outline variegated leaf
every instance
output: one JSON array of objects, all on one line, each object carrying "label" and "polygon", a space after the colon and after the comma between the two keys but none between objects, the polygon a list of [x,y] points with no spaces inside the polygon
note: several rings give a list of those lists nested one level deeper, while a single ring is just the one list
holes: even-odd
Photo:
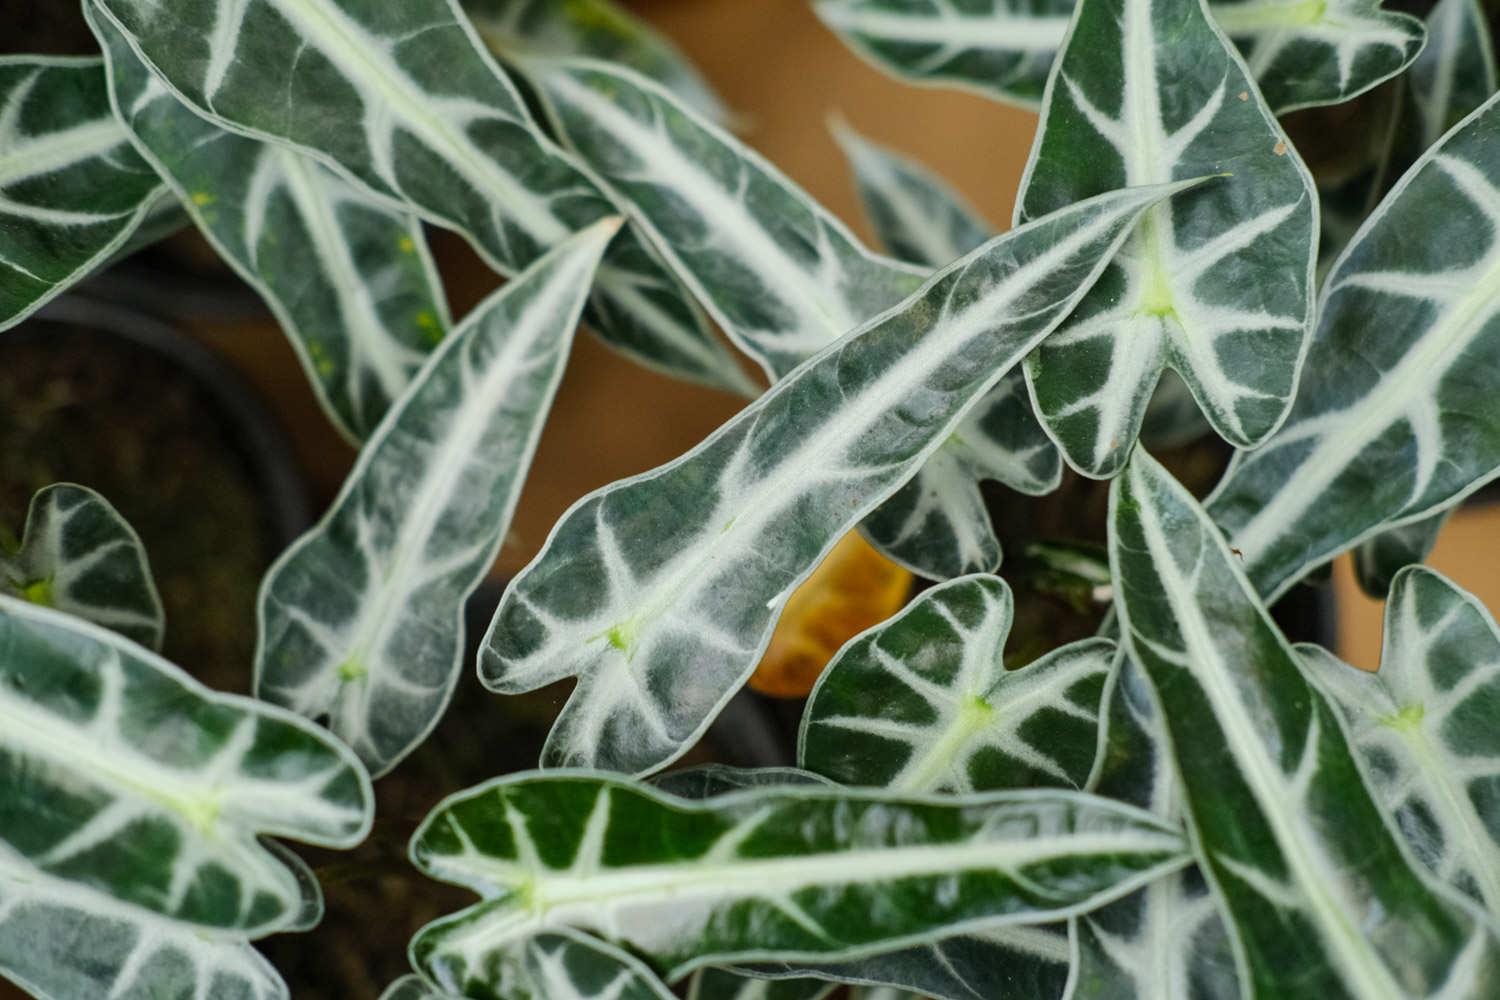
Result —
[{"label": "variegated leaf", "polygon": [[349,750],[300,717],[246,698],[214,694],[142,647],[74,617],[0,596],[0,846],[7,869],[65,881],[80,900],[97,892],[202,930],[253,936],[308,924],[307,905],[317,903],[316,886],[299,867],[260,845],[259,836],[281,836],[327,846],[348,847],[360,842],[371,824],[373,805],[368,775]]},{"label": "variegated leaf", "polygon": [[1427,880],[1376,801],[1333,706],[1308,680],[1230,549],[1196,501],[1149,456],[1140,451],[1111,488],[1111,563],[1117,583],[1117,607],[1129,651],[1150,679],[1168,735],[1196,853],[1222,904],[1249,996],[1350,998],[1479,997],[1500,993],[1500,949],[1488,921]]},{"label": "variegated leaf", "polygon": [[463,605],[489,570],[509,524],[562,372],[594,270],[621,221],[612,218],[569,239],[476,309],[433,355],[375,432],[328,514],[279,559],[262,581],[255,686],[257,695],[315,718],[327,717],[330,727],[357,752],[377,776],[389,770],[423,739],[442,715],[453,690],[463,649]]},{"label": "variegated leaf", "polygon": [[837,988],[837,984],[809,978],[757,978],[722,968],[708,968],[695,973],[691,979],[688,992],[688,1000],[825,1000]]},{"label": "variegated leaf", "polygon": [[1362,590],[1378,600],[1384,600],[1397,573],[1405,567],[1423,562],[1434,547],[1439,533],[1451,513],[1450,509],[1417,521],[1413,521],[1370,537],[1355,547],[1352,553],[1356,578]]},{"label": "variegated leaf", "polygon": [[[1239,1000],[1241,995],[1232,948],[1216,904],[1199,869],[1193,868],[1158,879],[1123,899],[1074,919],[1074,953],[1068,1000]],[[1175,775],[1160,716],[1140,667],[1122,652],[1108,690],[1097,759],[1088,781],[1088,791],[1147,809],[1166,820],[1181,821],[1180,785]]]},{"label": "variegated leaf", "polygon": [[[874,64],[914,83],[955,86],[1024,108],[1038,105],[1056,52],[1063,44],[1074,0],[819,0],[814,7],[825,24]],[[1238,43],[1271,107],[1279,114],[1293,109],[1345,101],[1400,72],[1418,52],[1424,39],[1421,24],[1409,16],[1382,10],[1378,0],[1219,0],[1209,7],[1221,28]]]},{"label": "variegated leaf", "polygon": [[453,1000],[453,995],[434,988],[418,975],[407,975],[392,983],[381,995],[380,1000]]},{"label": "variegated leaf", "polygon": [[107,54],[112,100],[141,152],[166,179],[201,230],[225,260],[260,294],[287,334],[322,405],[340,431],[355,442],[366,439],[449,327],[448,308],[418,221],[395,211],[313,160],[284,147],[250,139],[222,129],[188,110],[144,67],[114,25],[85,4],[88,17]]},{"label": "variegated leaf", "polygon": [[1248,574],[1261,594],[1271,600],[1309,570],[1384,528],[1424,518],[1454,505],[1500,471],[1500,432],[1488,373],[1500,363],[1500,98],[1492,98],[1418,162],[1377,209],[1328,276],[1318,325],[1291,415],[1281,430],[1256,451],[1240,453],[1208,501],[1208,509],[1243,556]]},{"label": "variegated leaf", "polygon": [[1255,446],[1277,427],[1289,409],[1312,324],[1317,205],[1313,181],[1227,41],[1212,23],[1201,0],[1083,0],[1058,63],[1017,204],[1017,219],[1033,218],[1106,190],[1218,173],[1225,179],[1153,209],[1099,284],[1075,314],[1028,359],[1026,370],[1040,417],[1072,466],[1088,476],[1107,477],[1118,473],[1138,436],[1149,401],[1165,368],[1179,373],[1218,434],[1239,447]]},{"label": "variegated leaf", "polygon": [[158,1000],[169,997],[196,1000],[290,1000],[289,990],[267,960],[243,940],[217,938],[72,883],[39,875],[29,864],[0,860],[0,978],[8,978],[40,1000],[78,1000],[98,997],[113,1000]]},{"label": "variegated leaf", "polygon": [[166,192],[154,171],[132,149],[126,131],[111,113],[102,64],[98,58],[69,59],[34,56],[0,56],[0,330],[11,327],[109,260],[121,249]]},{"label": "variegated leaf", "polygon": [[[495,953],[491,962],[470,969],[449,986],[460,996],[494,998],[498,1000],[675,1000],[675,996],[643,962],[623,950],[591,936],[565,927],[535,934],[509,950]],[[452,996],[414,976],[408,991],[423,989],[428,992],[409,992],[382,1000],[443,1000]]]},{"label": "variegated leaf", "polygon": [[1172,828],[1133,808],[1072,792],[1020,792],[953,800],[883,797],[877,793],[815,787],[755,789],[693,802],[590,772],[500,778],[445,800],[426,820],[411,844],[414,863],[433,877],[474,889],[484,901],[422,929],[412,943],[413,958],[425,973],[444,986],[486,979],[528,935],[561,926],[600,932],[643,955],[671,981],[701,966],[733,961],[848,957],[932,938],[956,927],[1027,922],[1092,907],[1183,864],[1182,839]]},{"label": "variegated leaf", "polygon": [[[1023,493],[1041,495],[1056,489],[1061,477],[1061,457],[1035,418],[1021,370],[1008,373],[966,418],[956,433],[912,480],[865,521],[862,529],[885,553],[919,574],[942,580],[973,572],[991,572],[999,566],[1002,552],[977,482],[994,478]],[[975,249],[994,235],[989,226],[943,180],[924,167],[891,153],[842,126],[834,130],[853,168],[862,202],[884,244],[902,259],[937,268]]]},{"label": "variegated leaf", "polygon": [[1096,277],[1145,207],[1183,186],[1113,193],[1006,234],[941,272],[911,299],[815,355],[686,455],[656,470],[606,487],[578,501],[556,526],[546,548],[509,584],[480,653],[481,679],[494,691],[514,694],[576,675],[580,679],[542,751],[545,765],[590,764],[633,773],[659,768],[685,751],[753,670],[790,593],[861,518],[904,483],[955,429],[963,413],[1062,319]]},{"label": "variegated leaf", "polygon": [[1430,569],[1412,567],[1397,573],[1386,608],[1384,643],[1379,672],[1372,674],[1347,665],[1317,646],[1298,647],[1307,671],[1342,714],[1381,803],[1395,819],[1416,857],[1437,876],[1477,900],[1493,915],[1500,916],[1500,763],[1500,733],[1494,722],[1500,715],[1500,630],[1482,603]]},{"label": "variegated leaf", "polygon": [[730,120],[730,112],[704,78],[671,41],[646,22],[609,0],[461,0],[464,10],[491,51],[501,58],[548,56],[592,58],[622,64],[662,84],[700,112],[722,123]]},{"label": "variegated leaf", "polygon": [[[538,131],[515,90],[492,60],[454,0],[405,0],[398,4],[356,6],[334,0],[90,0],[117,26],[130,45],[180,99],[222,126],[263,139],[279,141],[337,167],[380,197],[406,204],[430,221],[462,232],[494,267],[507,275],[521,270],[572,233],[616,212],[592,181]],[[668,273],[632,236],[619,240],[599,274],[591,318],[607,341],[647,365],[743,391],[755,390]]]},{"label": "variegated leaf", "polygon": [[1006,670],[1002,652],[1012,624],[1013,600],[1009,586],[996,576],[969,576],[926,590],[896,617],[854,639],[838,653],[810,695],[799,736],[799,764],[846,785],[877,786],[900,792],[965,792],[1034,787],[1081,787],[1092,765],[1101,693],[1116,650],[1112,640],[1092,639],[1070,644],[1019,670]]},{"label": "variegated leaf", "polygon": [[164,629],[164,613],[140,539],[126,521],[100,494],[75,484],[56,484],[38,491],[31,500],[19,548],[9,553],[0,545],[0,592],[94,622],[151,648],[160,648]]}]

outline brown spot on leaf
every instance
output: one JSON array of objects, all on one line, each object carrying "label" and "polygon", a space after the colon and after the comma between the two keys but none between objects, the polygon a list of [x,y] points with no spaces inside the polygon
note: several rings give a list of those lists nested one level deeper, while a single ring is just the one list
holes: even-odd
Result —
[{"label": "brown spot on leaf", "polygon": [[1239,100],[1243,102],[1248,101],[1249,97],[1248,91],[1242,91],[1237,95]]},{"label": "brown spot on leaf", "polygon": [[1283,140],[1279,140],[1272,149],[1275,155],[1280,156],[1285,155],[1287,151],[1287,143]]}]

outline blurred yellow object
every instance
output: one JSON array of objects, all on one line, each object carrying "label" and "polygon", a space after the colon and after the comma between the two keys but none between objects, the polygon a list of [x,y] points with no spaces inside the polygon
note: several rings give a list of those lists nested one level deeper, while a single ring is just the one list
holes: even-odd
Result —
[{"label": "blurred yellow object", "polygon": [[856,530],[846,535],[789,599],[768,647],[749,684],[752,689],[771,696],[794,698],[807,696],[835,652],[852,637],[891,616],[905,604],[914,576],[873,549]]}]

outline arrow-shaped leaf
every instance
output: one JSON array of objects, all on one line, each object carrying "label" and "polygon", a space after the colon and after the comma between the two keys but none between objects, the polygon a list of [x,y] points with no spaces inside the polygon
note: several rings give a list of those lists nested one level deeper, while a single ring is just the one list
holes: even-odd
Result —
[{"label": "arrow-shaped leaf", "polygon": [[1013,600],[1008,584],[995,576],[970,576],[927,590],[894,618],[849,642],[829,665],[808,700],[799,737],[799,764],[843,784],[876,786],[904,792],[965,792],[1034,787],[1082,787],[1093,761],[1100,696],[1115,653],[1114,642],[1100,638],[1070,644],[1019,670],[1006,671],[1002,653],[1012,624]]},{"label": "arrow-shaped leaf", "polygon": [[1217,433],[1238,447],[1254,446],[1274,430],[1289,409],[1313,320],[1316,196],[1310,176],[1200,0],[1083,0],[1058,63],[1017,205],[1017,218],[1032,218],[1113,188],[1223,173],[1227,179],[1154,208],[1079,311],[1028,360],[1027,372],[1042,421],[1074,467],[1089,476],[1108,477],[1118,472],[1138,436],[1149,401],[1165,368],[1179,372]]},{"label": "arrow-shaped leaf", "polygon": [[1007,234],[939,273],[910,300],[812,357],[685,456],[654,471],[605,487],[579,501],[556,526],[543,552],[510,583],[481,650],[480,676],[492,690],[514,694],[574,675],[580,679],[543,749],[546,765],[586,763],[634,773],[658,768],[684,752],[752,671],[791,592],[865,514],[902,485],[952,432],[965,411],[1062,319],[1091,283],[1144,208],[1179,187],[1110,194]]},{"label": "arrow-shaped leaf", "polygon": [[281,323],[326,411],[339,429],[352,440],[364,440],[449,328],[448,309],[418,221],[395,211],[310,158],[286,148],[228,132],[188,110],[141,63],[114,24],[85,5],[85,12],[107,53],[113,103],[144,156],[160,171],[203,233],[238,274],[258,292]]},{"label": "arrow-shaped leaf", "polygon": [[1309,674],[1341,712],[1370,775],[1377,797],[1395,820],[1418,859],[1437,876],[1475,898],[1493,914],[1500,915],[1500,815],[1495,808],[1495,792],[1500,786],[1500,737],[1493,722],[1500,711],[1500,634],[1491,615],[1477,600],[1434,571],[1413,567],[1397,574],[1386,609],[1384,644],[1379,673],[1373,674],[1348,666],[1317,646],[1298,647]]},{"label": "arrow-shaped leaf", "polygon": [[462,652],[464,602],[488,571],[509,524],[561,375],[595,267],[619,225],[617,218],[597,224],[565,242],[483,304],[436,351],[372,436],[328,514],[275,563],[260,588],[256,694],[315,718],[327,715],[330,725],[379,776],[391,768],[423,739],[440,717],[452,693]]},{"label": "arrow-shaped leaf", "polygon": [[[814,8],[827,26],[876,65],[913,83],[955,86],[1022,107],[1038,107],[1055,54],[1063,45],[1075,0],[818,0]],[[1344,102],[1400,72],[1416,55],[1424,39],[1421,23],[1404,14],[1385,12],[1377,0],[1220,0],[1209,6],[1217,23],[1242,49],[1268,102],[1278,114],[1298,108]]]},{"label": "arrow-shaped leaf", "polygon": [[[177,97],[225,128],[286,144],[333,165],[380,196],[407,204],[425,218],[463,233],[501,273],[516,273],[575,231],[616,213],[591,180],[539,133],[515,90],[496,66],[453,0],[412,0],[366,8],[322,0],[92,0]],[[629,236],[621,238],[599,275],[593,320],[609,342],[644,363],[739,390],[747,387],[743,374],[656,260]]]},{"label": "arrow-shaped leaf", "polygon": [[1118,588],[1117,607],[1130,653],[1145,670],[1161,709],[1200,863],[1223,903],[1247,992],[1256,997],[1399,998],[1442,995],[1483,996],[1500,991],[1500,950],[1487,923],[1420,875],[1392,823],[1381,813],[1333,706],[1308,680],[1228,547],[1198,503],[1149,456],[1139,452],[1111,488],[1111,562]]},{"label": "arrow-shaped leaf", "polygon": [[885,798],[878,794],[816,787],[758,789],[692,802],[591,773],[500,778],[450,798],[429,816],[412,842],[413,861],[434,878],[473,888],[485,900],[418,933],[411,948],[416,964],[441,985],[481,978],[522,941],[542,929],[564,926],[607,933],[674,979],[698,966],[740,959],[836,958],[919,941],[958,926],[1032,921],[1095,905],[1182,864],[1182,842],[1172,828],[1130,807],[1070,792],[1011,793],[957,800]]},{"label": "arrow-shaped leaf", "polygon": [[1419,520],[1454,505],[1500,471],[1500,425],[1490,418],[1494,391],[1485,377],[1500,361],[1500,147],[1500,100],[1493,98],[1417,162],[1362,228],[1327,279],[1316,334],[1305,364],[1295,405],[1285,426],[1258,450],[1238,454],[1207,506],[1244,558],[1247,572],[1261,594],[1273,599],[1310,569],[1386,527]]},{"label": "arrow-shaped leaf", "polygon": [[71,484],[58,484],[41,489],[31,500],[19,548],[11,554],[0,549],[0,592],[86,619],[150,647],[159,649],[164,629],[164,614],[141,541],[127,522],[102,496],[87,488]]},{"label": "arrow-shaped leaf", "polygon": [[0,58],[0,330],[11,327],[112,258],[166,193],[155,173],[132,149],[126,131],[111,113],[103,69],[99,59],[67,59],[32,56],[4,56]]},{"label": "arrow-shaped leaf", "polygon": [[205,930],[255,936],[305,924],[308,896],[316,904],[316,885],[258,843],[264,834],[343,848],[359,843],[369,828],[373,809],[369,778],[351,752],[311,724],[285,711],[240,697],[213,694],[144,648],[71,616],[0,597],[0,761],[0,851],[10,852],[5,864],[76,884],[80,893],[97,892]]}]

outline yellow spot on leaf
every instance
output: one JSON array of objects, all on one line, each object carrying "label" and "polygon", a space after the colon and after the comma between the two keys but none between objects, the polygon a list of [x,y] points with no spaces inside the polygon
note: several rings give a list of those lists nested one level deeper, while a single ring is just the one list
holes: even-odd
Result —
[{"label": "yellow spot on leaf", "polygon": [[1420,703],[1414,703],[1405,706],[1396,713],[1379,719],[1380,724],[1403,733],[1410,733],[1419,729],[1425,716],[1425,706]]},{"label": "yellow spot on leaf", "polygon": [[409,254],[415,252],[415,241],[409,236],[402,236],[398,244],[399,248],[401,252]]},{"label": "yellow spot on leaf", "polygon": [[350,659],[339,665],[338,670],[338,677],[346,683],[356,681],[368,675],[368,668],[363,662],[356,659]]},{"label": "yellow spot on leaf", "polygon": [[213,196],[206,192],[200,191],[193,193],[192,198],[193,203],[197,206],[202,207],[212,204],[215,200]]},{"label": "yellow spot on leaf", "polygon": [[844,537],[788,601],[765,654],[748,684],[761,693],[783,697],[802,697],[807,695],[835,652],[852,637],[895,614],[905,603],[912,585],[913,575],[876,551],[855,531]]},{"label": "yellow spot on leaf", "polygon": [[29,603],[46,607],[55,607],[55,597],[53,589],[53,582],[51,578],[43,578],[35,581],[23,587],[20,596]]}]

